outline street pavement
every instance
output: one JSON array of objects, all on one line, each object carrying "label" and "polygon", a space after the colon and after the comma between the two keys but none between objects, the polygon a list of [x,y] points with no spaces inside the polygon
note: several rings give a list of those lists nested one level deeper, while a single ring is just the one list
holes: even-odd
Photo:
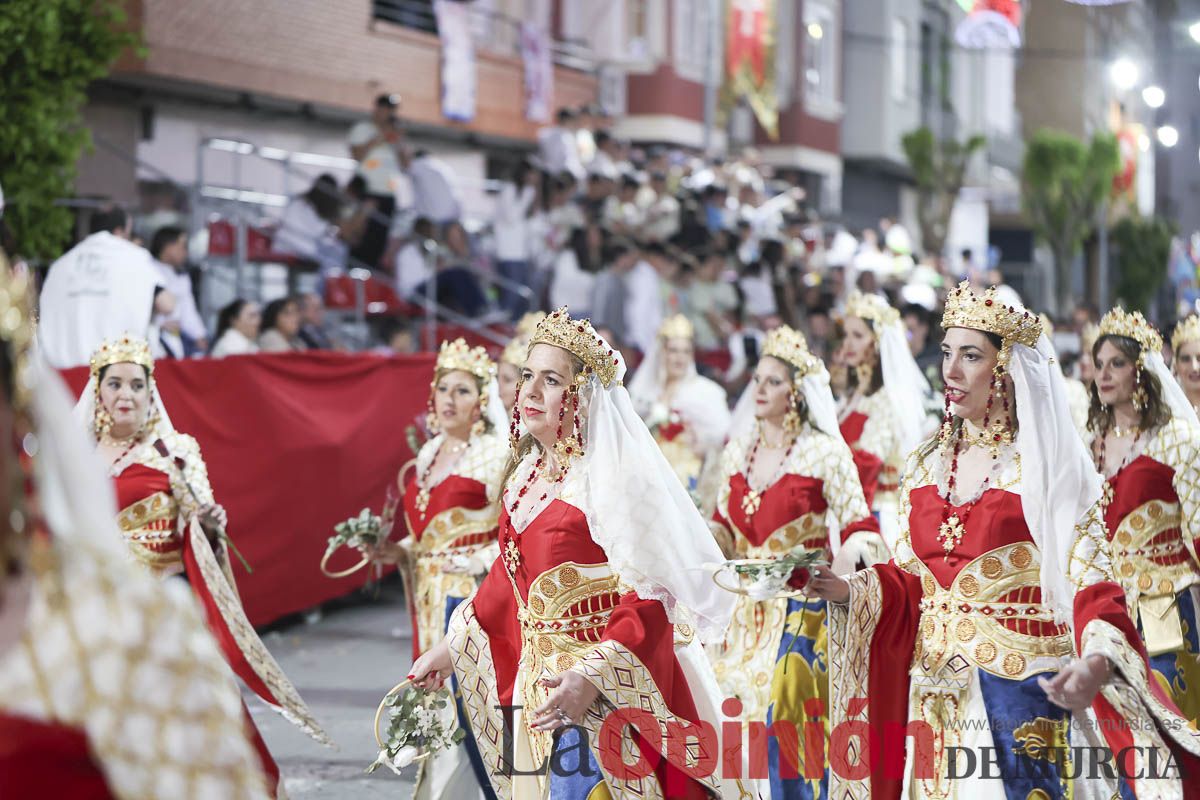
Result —
[{"label": "street pavement", "polygon": [[399,581],[394,576],[380,587],[378,597],[360,592],[301,618],[296,618],[263,634],[265,643],[338,747],[337,751],[321,747],[256,698],[248,696],[247,706],[281,769],[288,796],[294,800],[373,800],[378,797],[399,800],[412,797],[415,768],[400,778],[384,767],[369,775],[364,770],[375,759],[376,745],[371,729],[377,704],[389,689],[406,677],[411,661],[411,629]]}]

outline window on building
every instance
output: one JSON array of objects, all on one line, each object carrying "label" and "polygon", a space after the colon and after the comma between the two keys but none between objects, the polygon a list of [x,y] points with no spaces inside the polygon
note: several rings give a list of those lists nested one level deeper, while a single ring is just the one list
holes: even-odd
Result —
[{"label": "window on building", "polygon": [[890,50],[891,85],[893,98],[898,101],[905,101],[908,96],[908,51],[909,45],[908,28],[904,20],[896,19],[892,23]]},{"label": "window on building", "polygon": [[437,33],[437,23],[433,8],[433,0],[372,0],[372,13],[374,19],[381,20],[399,25],[431,33]]},{"label": "window on building", "polygon": [[703,81],[707,54],[709,17],[707,0],[673,0],[673,59],[676,73],[681,77],[698,82]]},{"label": "window on building", "polygon": [[810,1],[804,4],[804,72],[807,103],[818,105],[832,105],[837,103],[838,56],[837,51],[837,18],[835,9],[828,4]]}]

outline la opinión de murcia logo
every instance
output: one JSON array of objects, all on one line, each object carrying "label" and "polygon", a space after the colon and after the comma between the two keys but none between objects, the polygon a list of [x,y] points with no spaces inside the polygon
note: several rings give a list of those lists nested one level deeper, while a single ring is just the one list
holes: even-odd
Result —
[{"label": "la opini\u00f3n de murcia logo", "polygon": [[[896,780],[904,779],[906,746],[911,738],[912,779],[989,779],[1038,778],[1135,780],[1180,779],[1183,773],[1172,755],[1151,747],[1131,746],[1115,751],[1103,746],[1043,746],[1034,757],[1004,760],[998,747],[945,747],[939,776],[933,728],[927,722],[890,723],[874,728],[864,719],[851,719],[832,727],[826,737],[823,700],[805,701],[806,722],[739,720],[743,705],[733,697],[722,704],[722,713],[728,718],[717,731],[709,722],[663,722],[642,709],[620,708],[610,711],[599,729],[597,747],[592,748],[588,729],[571,725],[555,732],[576,731],[577,737],[571,746],[557,747],[538,765],[528,771],[515,769],[513,732],[515,715],[522,706],[496,706],[505,717],[501,773],[509,777],[522,775],[595,776],[587,753],[596,751],[605,774],[626,782],[650,776],[660,765],[650,754],[665,754],[667,761],[685,775],[699,779],[768,779],[773,767],[780,779],[822,779],[827,766],[843,780],[863,780],[875,774]],[[1021,722],[966,720],[960,729],[1014,730]],[[1129,729],[1119,721],[1072,719],[1069,728]],[[868,701],[856,697],[847,706],[852,717],[865,712]],[[635,748],[622,747],[629,736],[639,743]],[[778,757],[772,759],[770,741],[774,740]]]}]

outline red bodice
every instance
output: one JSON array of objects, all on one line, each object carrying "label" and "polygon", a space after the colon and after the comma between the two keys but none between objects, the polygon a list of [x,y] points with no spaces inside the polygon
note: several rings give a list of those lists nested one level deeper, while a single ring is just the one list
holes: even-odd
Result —
[{"label": "red bodice", "polygon": [[0,713],[0,797],[11,798],[51,797],[78,800],[113,800],[113,796],[99,767],[92,758],[86,733],[75,727]]},{"label": "red bodice", "polygon": [[[1020,495],[998,489],[987,489],[974,505],[951,506],[949,512],[945,511],[946,504],[935,485],[929,484],[911,491],[909,521],[911,542],[914,553],[928,568],[943,587],[949,587],[963,566],[982,555],[1005,545],[1032,540],[1024,518]],[[948,557],[938,537],[940,526],[949,514],[956,514],[964,523],[965,533]]]},{"label": "red bodice", "polygon": [[674,421],[658,426],[656,433],[658,440],[665,442],[670,442],[680,437],[686,431],[686,425],[681,421]]},{"label": "red bodice", "polygon": [[408,526],[407,532],[401,530],[401,536],[410,534],[419,541],[428,524],[443,512],[456,508],[475,510],[486,508],[489,504],[485,485],[477,480],[451,474],[438,483],[430,490],[428,503],[423,515],[417,507],[417,501],[420,491],[415,477],[406,486],[403,501],[403,507]]},{"label": "red bodice", "polygon": [[1157,500],[1167,503],[1179,503],[1179,498],[1173,486],[1174,469],[1145,455],[1140,455],[1107,481],[1112,489],[1112,497],[1105,511],[1105,519],[1109,537],[1113,536],[1121,522],[1137,508],[1152,500]]},{"label": "red bodice", "polygon": [[847,444],[853,448],[860,438],[868,418],[867,414],[857,411],[851,413],[840,423],[839,427],[842,435]]},{"label": "red bodice", "polygon": [[142,464],[132,464],[114,479],[119,511],[124,509],[159,492],[171,494],[171,487],[169,477],[166,473]]},{"label": "red bodice", "polygon": [[753,546],[760,546],[776,531],[806,514],[824,514],[828,507],[823,491],[824,482],[820,479],[792,474],[785,475],[760,495],[760,504],[756,513],[748,516],[743,507],[743,501],[750,489],[743,473],[739,472],[730,477],[729,495],[727,511],[731,522]]},{"label": "red bodice", "polygon": [[874,508],[876,494],[885,466],[883,460],[871,452],[859,449],[858,445],[869,416],[862,412],[856,411],[851,413],[840,423],[839,428],[843,438],[850,447],[856,469],[858,473],[868,507]]}]

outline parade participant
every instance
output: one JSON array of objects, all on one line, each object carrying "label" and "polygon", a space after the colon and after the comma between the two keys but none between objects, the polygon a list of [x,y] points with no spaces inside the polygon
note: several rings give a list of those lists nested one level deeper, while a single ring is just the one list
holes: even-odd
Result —
[{"label": "parade participant", "polygon": [[868,504],[880,520],[881,529],[889,548],[895,545],[899,530],[897,493],[901,470],[908,455],[926,435],[929,420],[925,412],[925,399],[930,390],[908,347],[904,327],[898,312],[879,296],[852,292],[848,299],[842,325],[845,334],[840,353],[848,367],[848,387],[839,412],[840,431],[852,450]]},{"label": "parade participant", "polygon": [[1200,316],[1193,315],[1179,321],[1171,338],[1173,357],[1172,365],[1174,374],[1187,396],[1189,402],[1194,409],[1200,409]]},{"label": "parade participant", "polygon": [[[719,639],[728,624],[734,598],[713,588],[708,565],[722,558],[702,519],[634,410],[623,383],[625,363],[585,320],[574,320],[563,307],[549,315],[535,331],[522,373],[514,427],[519,416],[527,428],[510,463],[500,512],[501,554],[474,597],[457,607],[445,640],[414,663],[410,677],[419,687],[432,688],[454,673],[466,712],[498,797],[574,800],[598,797],[704,797],[723,788],[715,775],[694,776],[646,738],[615,743],[600,738],[600,729],[610,712],[646,713],[662,726],[703,721],[718,725],[720,697],[697,637]],[[654,770],[640,779],[614,767],[625,752],[637,746]],[[558,769],[536,770],[553,753]],[[713,757],[702,741],[700,758]]]},{"label": "parade participant", "polygon": [[[1124,593],[1114,578],[1100,506],[1101,482],[1071,422],[1060,370],[1037,317],[1016,306],[1003,306],[993,290],[977,296],[965,282],[949,294],[942,323],[946,416],[941,432],[911,455],[902,490],[902,535],[893,561],[842,577],[817,567],[808,588],[830,604],[830,674],[833,722],[867,725],[872,755],[870,769],[848,773],[834,769],[830,795],[953,799],[1009,796],[1066,799],[1088,788],[1109,797],[1117,790],[1095,772],[1067,771],[1071,760],[1047,755],[1098,742],[1097,729],[1120,760],[1119,767],[1136,796],[1175,796],[1197,781],[1153,780],[1149,761],[1176,759],[1184,773],[1200,768],[1200,735],[1191,730],[1150,675],[1139,635],[1125,610]],[[906,756],[905,724],[919,737]],[[998,770],[980,770],[979,758],[998,759]],[[895,658],[912,653],[907,670]]]},{"label": "parade participant", "polygon": [[1125,591],[1126,605],[1144,640],[1153,673],[1194,727],[1200,714],[1200,614],[1200,562],[1196,559],[1200,528],[1200,431],[1194,410],[1162,359],[1161,335],[1139,314],[1115,309],[1102,318],[1093,352],[1096,374],[1088,424],[1093,435],[1092,452],[1098,470],[1107,481],[1104,507],[1114,573]]},{"label": "parade participant", "polygon": [[[505,419],[495,377],[497,369],[482,347],[470,348],[462,338],[441,345],[430,387],[428,428],[437,434],[422,447],[411,475],[402,470],[398,478],[402,499],[404,527],[399,544],[388,542],[379,549],[378,560],[402,563],[413,630],[413,659],[417,658],[443,639],[451,612],[472,594],[497,557],[497,507],[501,477],[508,458],[508,445],[503,432]],[[422,765],[415,798],[453,798],[478,794],[482,788],[490,797],[490,784],[472,739]]]},{"label": "parade participant", "polygon": [[68,398],[60,380],[32,350],[33,328],[29,281],[12,274],[0,250],[0,442],[0,520],[0,755],[0,797],[95,798],[99,800],[195,800],[218,797],[234,800],[266,800],[267,782],[248,737],[238,691],[183,585],[162,586],[126,562],[116,529],[111,490],[71,415]]},{"label": "parade participant", "polygon": [[[320,743],[331,744],[295,689],[256,634],[245,615],[233,578],[225,533],[227,514],[214,500],[206,466],[195,439],[174,429],[154,381],[154,363],[146,341],[128,335],[104,342],[92,355],[88,382],[75,409],[76,420],[86,429],[113,483],[120,510],[116,518],[129,558],[150,574],[161,579],[183,573],[204,609],[209,626],[232,669],[261,699]],[[274,792],[281,789],[279,771],[247,712],[246,721]]]},{"label": "parade participant", "polygon": [[705,464],[713,464],[727,436],[731,419],[725,390],[717,383],[699,374],[695,362],[695,333],[692,323],[683,315],[677,314],[668,318],[660,328],[654,346],[640,365],[629,385],[629,392],[635,409],[645,422],[682,483],[701,508],[712,506],[702,489]]},{"label": "parade participant", "polygon": [[519,379],[519,375],[528,347],[528,343],[537,325],[545,316],[545,312],[528,312],[517,323],[514,336],[505,347],[497,366],[497,377],[500,397],[505,411],[505,420],[511,417],[516,397],[516,387]]},{"label": "parade participant", "polygon": [[[733,435],[722,456],[720,487],[713,519],[714,531],[734,558],[778,558],[800,547],[822,551],[838,573],[852,572],[861,561],[869,565],[888,559],[886,548],[866,504],[850,450],[841,438],[825,367],[809,351],[802,335],[785,326],[769,332],[751,382],[738,403]],[[826,601],[807,598],[758,599],[741,595],[724,641],[708,650],[724,695],[741,700],[744,721],[788,721],[802,727],[813,716],[805,705],[813,699],[828,703]],[[783,779],[777,768],[770,773],[772,798],[825,798],[827,777]],[[780,763],[779,740],[771,739],[773,764]],[[795,764],[798,776],[812,775],[803,764]],[[828,716],[819,715],[828,732]]]}]

